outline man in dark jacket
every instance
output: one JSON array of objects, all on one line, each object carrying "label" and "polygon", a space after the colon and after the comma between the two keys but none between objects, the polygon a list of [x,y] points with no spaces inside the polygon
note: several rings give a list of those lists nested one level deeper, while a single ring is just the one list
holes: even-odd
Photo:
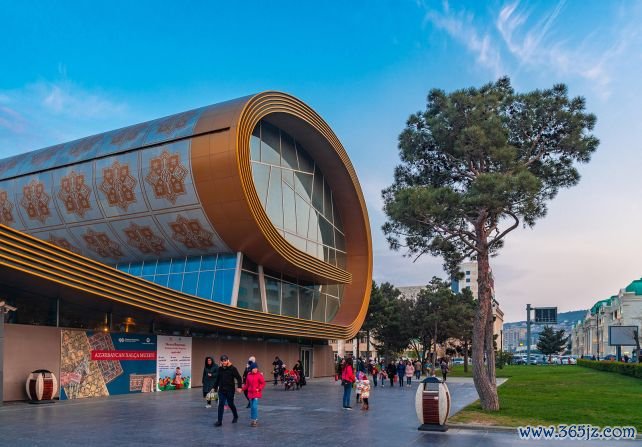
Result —
[{"label": "man in dark jacket", "polygon": [[[238,414],[234,402],[234,395],[235,391],[241,393],[242,391],[242,379],[236,367],[232,365],[227,355],[220,356],[221,366],[218,371],[218,375],[215,384],[215,389],[217,389],[219,398],[218,411],[218,419],[214,426],[221,426],[224,412],[226,402],[233,414],[232,424],[238,422]],[[239,385],[235,387],[235,382]]]}]

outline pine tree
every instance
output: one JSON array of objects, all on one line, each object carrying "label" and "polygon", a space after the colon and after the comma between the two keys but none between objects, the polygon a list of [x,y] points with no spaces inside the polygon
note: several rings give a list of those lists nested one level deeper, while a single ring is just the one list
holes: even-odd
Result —
[{"label": "pine tree", "polygon": [[600,142],[590,133],[596,122],[596,116],[585,112],[585,101],[582,97],[569,98],[566,85],[521,94],[514,91],[507,77],[479,88],[470,88],[449,93],[435,89],[428,94],[426,111],[412,114],[399,138],[401,164],[395,168],[393,185],[383,191],[384,209],[389,219],[383,228],[392,249],[406,248],[408,256],[418,258],[426,254],[441,256],[449,273],[456,276],[459,264],[467,257],[475,257],[478,265],[478,301],[473,332],[473,378],[483,409],[500,410],[495,379],[495,353],[493,346],[492,287],[490,273],[490,257],[503,247],[507,234],[522,225],[531,227],[547,213],[547,202],[555,197],[560,189],[576,185],[580,178],[575,163],[587,163]]},{"label": "pine tree", "polygon": [[566,349],[569,337],[565,336],[564,328],[555,332],[551,326],[545,326],[543,330],[540,334],[539,340],[537,344],[537,348],[542,354],[547,355],[559,354]]}]

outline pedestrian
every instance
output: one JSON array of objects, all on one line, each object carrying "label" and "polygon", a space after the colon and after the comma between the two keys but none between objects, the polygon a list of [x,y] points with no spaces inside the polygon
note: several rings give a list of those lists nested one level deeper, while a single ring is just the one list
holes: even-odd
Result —
[{"label": "pedestrian", "polygon": [[211,408],[211,400],[212,392],[215,388],[215,384],[218,374],[218,365],[214,361],[212,357],[208,356],[205,359],[205,364],[203,372],[203,376],[202,380],[203,386],[202,393],[203,391],[203,396],[206,400],[206,408]]},{"label": "pedestrian", "polygon": [[361,390],[360,390],[362,402],[363,402],[362,407],[361,409],[367,411],[369,408],[369,402],[370,384],[366,374],[365,376],[364,374],[360,383]]},{"label": "pedestrian", "polygon": [[356,380],[352,364],[351,359],[346,359],[344,358],[341,363],[342,363],[341,382],[344,389],[343,398],[343,408],[348,410],[352,410],[352,407],[350,405],[350,396],[353,384]]},{"label": "pedestrian", "polygon": [[415,376],[417,380],[419,380],[421,376],[422,370],[422,363],[417,359],[414,364],[415,372]]},{"label": "pedestrian", "polygon": [[233,414],[233,418],[232,423],[238,423],[238,414],[234,402],[234,396],[235,392],[242,393],[242,378],[235,366],[233,366],[227,355],[220,355],[221,364],[215,384],[215,388],[218,392],[219,401],[218,408],[218,417],[215,426],[221,426],[226,402]]},{"label": "pedestrian", "polygon": [[273,367],[274,382],[273,385],[277,385],[279,377],[281,377],[282,374],[283,364],[282,360],[277,356],[276,355],[274,362],[272,363]]},{"label": "pedestrian", "polygon": [[390,387],[393,387],[394,383],[394,378],[395,380],[397,370],[395,366],[391,360],[386,368],[386,371],[388,378],[390,382]]},{"label": "pedestrian", "polygon": [[404,385],[405,370],[406,366],[403,360],[399,360],[397,367],[397,375],[400,387],[403,387]]},{"label": "pedestrian", "polygon": [[301,360],[298,360],[292,369],[297,373],[298,377],[297,388],[298,389],[306,385],[307,382],[306,382],[304,369]]},{"label": "pedestrian", "polygon": [[250,426],[255,427],[258,425],[258,402],[261,397],[262,399],[262,391],[265,386],[265,380],[262,373],[258,369],[258,365],[254,362],[249,365],[250,371],[243,386],[243,390],[246,391],[250,400]]},{"label": "pedestrian", "polygon": [[364,378],[364,373],[360,371],[357,371],[356,376],[357,380],[356,381],[356,394],[355,392],[356,398],[356,403],[360,403],[361,401],[361,383],[363,376]]},{"label": "pedestrian", "polygon": [[445,382],[447,378],[447,374],[449,371],[448,363],[447,362],[445,358],[442,358],[441,361],[440,366],[442,374],[443,380]]},{"label": "pedestrian", "polygon": [[[256,362],[256,360],[254,356],[250,356],[247,363],[242,377],[244,385],[247,377],[247,376],[251,370],[251,365]],[[246,408],[250,408],[250,400],[248,396],[248,392],[245,390],[243,392],[248,402]]]},{"label": "pedestrian", "polygon": [[411,361],[409,359],[406,364],[405,370],[406,382],[407,386],[411,386],[411,381],[415,371],[414,366],[413,366]]},{"label": "pedestrian", "polygon": [[378,367],[376,363],[375,362],[372,366],[371,371],[372,376],[374,385],[374,387],[377,387],[378,381],[378,377],[379,371]]}]

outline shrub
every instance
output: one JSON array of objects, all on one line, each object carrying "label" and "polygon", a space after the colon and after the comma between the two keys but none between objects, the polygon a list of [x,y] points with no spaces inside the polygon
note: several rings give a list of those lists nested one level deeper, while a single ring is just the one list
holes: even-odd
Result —
[{"label": "shrub", "polygon": [[591,368],[598,370],[617,373],[642,379],[642,365],[637,363],[628,363],[608,361],[599,361],[578,359],[577,364],[580,366]]}]

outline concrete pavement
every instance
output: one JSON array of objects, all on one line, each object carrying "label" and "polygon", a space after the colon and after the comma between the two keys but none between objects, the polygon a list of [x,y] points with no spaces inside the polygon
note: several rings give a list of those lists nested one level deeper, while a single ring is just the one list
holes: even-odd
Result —
[{"label": "concrete pavement", "polygon": [[[445,433],[420,432],[414,409],[415,382],[412,387],[373,387],[370,400],[370,412],[341,409],[342,388],[331,379],[314,379],[300,391],[284,391],[282,386],[268,385],[259,406],[259,428],[249,427],[249,410],[245,409],[245,398],[238,394],[236,400],[240,415],[239,424],[232,424],[230,411],[226,412],[223,427],[214,427],[216,408],[205,409],[200,389],[119,396],[60,402],[49,405],[10,404],[0,407],[0,445],[12,446],[173,446],[347,446],[462,446],[537,446],[541,445],[570,446],[597,445],[597,442],[520,440],[515,432],[500,432],[489,430],[452,429]],[[471,381],[452,378],[449,385],[453,399],[453,410],[457,411],[478,398]],[[608,445],[642,445],[641,441],[611,441]]]}]

